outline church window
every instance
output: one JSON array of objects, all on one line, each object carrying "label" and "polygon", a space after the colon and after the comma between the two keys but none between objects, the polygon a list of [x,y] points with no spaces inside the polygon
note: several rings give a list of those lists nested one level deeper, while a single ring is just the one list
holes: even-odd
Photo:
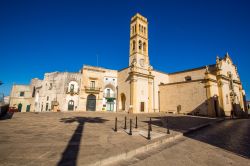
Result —
[{"label": "church window", "polygon": [[141,32],[141,25],[139,23],[139,32]]},{"label": "church window", "polygon": [[145,53],[146,49],[146,43],[144,41],[143,46],[143,50]]},{"label": "church window", "polygon": [[143,49],[142,48],[142,42],[143,41],[139,40],[139,50]]},{"label": "church window", "polygon": [[144,27],[144,34],[146,34],[146,27]]},{"label": "church window", "polygon": [[230,80],[229,85],[229,89],[232,90],[233,88],[233,82],[234,81]]},{"label": "church window", "polygon": [[192,80],[191,76],[186,76],[185,79],[185,81],[191,81]]},{"label": "church window", "polygon": [[133,41],[132,48],[134,51],[135,49],[135,41]]},{"label": "church window", "polygon": [[229,97],[227,93],[226,98],[226,104],[229,104]]},{"label": "church window", "polygon": [[47,102],[49,100],[49,96],[47,96]]}]

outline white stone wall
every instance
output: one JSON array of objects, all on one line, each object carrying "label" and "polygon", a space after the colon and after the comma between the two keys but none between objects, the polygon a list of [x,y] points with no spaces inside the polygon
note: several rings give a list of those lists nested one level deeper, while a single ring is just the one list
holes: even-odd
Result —
[{"label": "white stone wall", "polygon": [[152,73],[154,77],[153,88],[154,86],[153,95],[154,95],[153,98],[153,106],[154,112],[158,112],[160,111],[159,104],[159,97],[160,91],[159,86],[162,82],[164,84],[169,83],[169,78],[168,74],[157,71],[153,71]]}]

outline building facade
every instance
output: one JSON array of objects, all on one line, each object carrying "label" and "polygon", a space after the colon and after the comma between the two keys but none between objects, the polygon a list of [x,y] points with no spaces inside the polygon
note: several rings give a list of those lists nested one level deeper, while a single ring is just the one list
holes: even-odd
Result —
[{"label": "building facade", "polygon": [[[21,85],[14,85],[12,89],[10,100],[12,106],[25,105],[30,105],[29,111],[34,111],[38,112],[43,111],[109,111],[113,112],[122,111],[132,113],[140,113],[163,112],[173,113],[192,114],[207,116],[229,116],[233,113],[240,116],[246,112],[246,108],[245,93],[243,89],[237,69],[228,53],[222,58],[217,57],[216,64],[174,73],[166,73],[155,70],[150,63],[148,51],[148,20],[138,13],[130,19],[130,28],[129,63],[128,67],[120,70],[114,70],[91,66],[85,66],[77,73],[58,72],[50,73],[46,73],[43,80],[33,79],[30,85],[23,86]],[[26,97],[20,95],[24,90]],[[20,110],[25,112],[25,109]]]}]

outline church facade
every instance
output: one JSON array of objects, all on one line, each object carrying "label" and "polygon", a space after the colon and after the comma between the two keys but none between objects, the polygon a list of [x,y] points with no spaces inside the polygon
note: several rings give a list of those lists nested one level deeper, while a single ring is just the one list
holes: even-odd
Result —
[{"label": "church facade", "polygon": [[39,112],[44,111],[104,111],[138,113],[143,113],[164,112],[180,114],[190,114],[208,116],[230,116],[233,110],[234,114],[243,115],[246,111],[246,103],[245,94],[236,67],[233,62],[228,53],[222,58],[217,57],[214,65],[209,65],[202,67],[174,73],[168,73],[157,71],[151,66],[148,51],[148,20],[138,13],[131,18],[130,27],[130,38],[129,61],[128,67],[120,70],[114,70],[91,66],[84,66],[79,72],[75,73],[62,72],[46,73],[43,80],[37,79],[32,80],[30,85],[14,85],[10,97],[10,106],[19,108],[17,109],[22,112],[31,111]]}]

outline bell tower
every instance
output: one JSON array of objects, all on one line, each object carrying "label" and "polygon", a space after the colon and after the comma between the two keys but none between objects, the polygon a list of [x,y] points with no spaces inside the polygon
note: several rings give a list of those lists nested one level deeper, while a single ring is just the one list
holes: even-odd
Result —
[{"label": "bell tower", "polygon": [[149,62],[148,49],[148,23],[146,18],[141,15],[137,13],[136,15],[131,18],[130,29],[130,45],[129,66],[130,70],[129,74],[130,82],[130,113],[134,113],[153,112],[153,87],[154,77],[152,74],[152,67]]},{"label": "bell tower", "polygon": [[137,66],[137,67],[144,68],[148,68],[149,64],[148,49],[148,25],[147,18],[144,17],[138,13],[136,15],[131,18],[130,29],[130,52],[129,65],[136,62]]}]

